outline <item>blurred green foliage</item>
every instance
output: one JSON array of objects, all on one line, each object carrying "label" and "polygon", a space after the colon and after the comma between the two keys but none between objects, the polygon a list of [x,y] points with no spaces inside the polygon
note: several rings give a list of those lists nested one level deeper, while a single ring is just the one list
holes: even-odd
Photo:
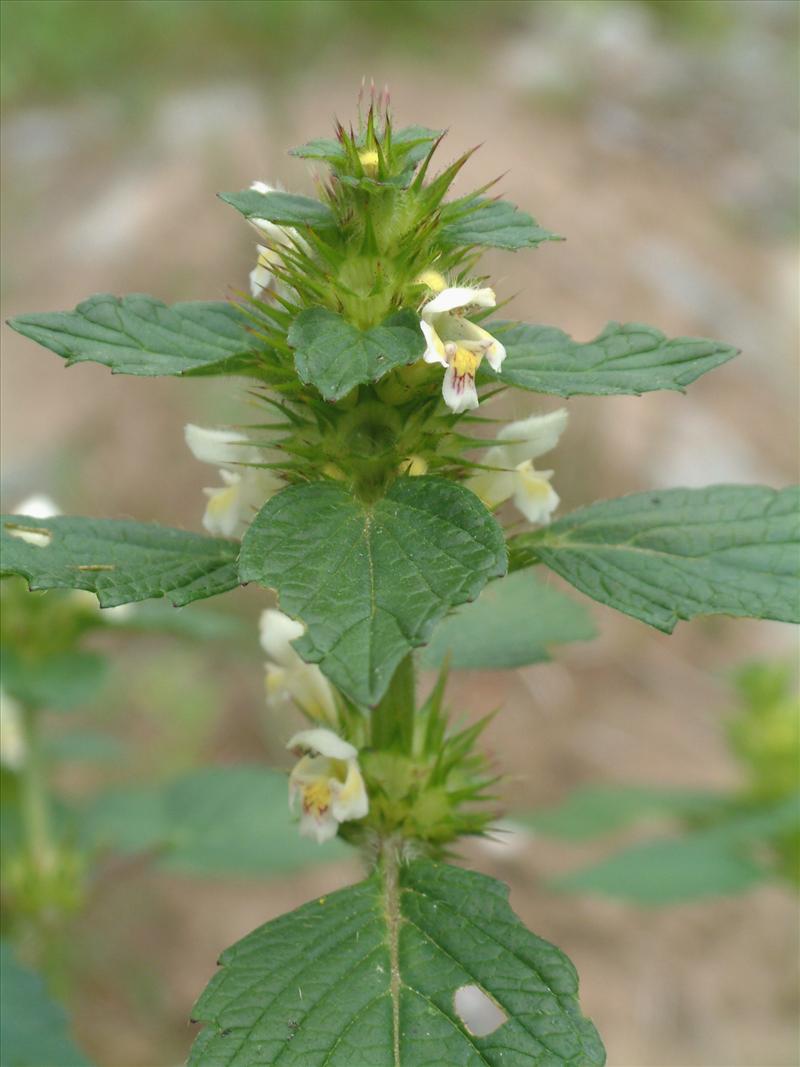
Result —
[{"label": "blurred green foliage", "polygon": [[793,668],[791,664],[764,664],[754,662],[743,667],[735,677],[741,704],[740,712],[728,722],[728,736],[733,750],[749,773],[749,793],[758,800],[778,799],[788,795],[800,785],[800,701],[793,689]]},{"label": "blurred green foliage", "polygon": [[[445,665],[458,669],[507,669],[549,660],[549,647],[561,643],[590,640],[596,636],[596,629],[587,608],[530,571],[519,571],[492,583],[477,600],[462,606],[435,629],[431,642],[422,650],[421,663],[426,670]],[[535,618],[530,618],[530,605],[535,602],[538,610]]]},{"label": "blurred green foliage", "polygon": [[[136,107],[173,85],[227,78],[257,79],[267,87],[289,87],[329,60],[360,55],[361,65],[353,71],[354,90],[362,75],[379,77],[387,56],[406,55],[424,62],[433,57],[465,75],[463,44],[483,47],[490,39],[529,25],[540,7],[552,18],[555,5],[539,0],[377,0],[2,0],[2,68],[0,94],[4,105],[50,101],[81,93],[110,92]],[[605,0],[559,0],[557,15],[567,17],[577,5],[582,15],[600,20],[616,7],[644,7],[660,29],[680,38],[708,40],[725,34],[736,19],[736,5],[720,0],[627,0],[622,4]]]},{"label": "blurred green foliage", "polygon": [[[252,630],[236,618],[205,608],[182,611],[159,605],[100,611],[95,595],[61,590],[30,594],[24,581],[9,577],[0,582],[0,655],[2,674],[0,765],[2,853],[0,857],[0,924],[5,933],[39,947],[30,950],[46,970],[51,969],[50,948],[69,917],[85,904],[87,884],[110,855],[149,854],[164,865],[197,873],[274,873],[331,857],[298,837],[288,815],[285,776],[257,765],[189,770],[202,761],[203,747],[218,720],[224,691],[211,671],[200,670],[198,653],[159,642],[164,634],[193,642],[226,641],[231,649],[257,647]],[[106,654],[84,648],[85,640],[114,633],[149,637],[138,666],[129,662],[113,672]],[[81,799],[63,787],[78,764]]]},{"label": "blurred green foliage", "polygon": [[41,977],[20,964],[9,944],[3,942],[0,946],[0,1016],[3,1020],[0,1035],[0,1062],[9,1067],[40,1067],[45,1064],[61,1067],[88,1067],[88,1061],[72,1042],[68,1030],[68,1021],[64,1011],[50,996]]},{"label": "blurred green foliage", "polygon": [[642,5],[651,12],[666,31],[676,36],[692,39],[706,39],[725,34],[735,22],[737,5],[729,0],[641,0]]},{"label": "blurred green foliage", "polygon": [[532,0],[473,0],[469,5],[446,0],[142,0],[2,0],[3,53],[2,96],[4,104],[49,99],[74,92],[103,90],[139,98],[162,91],[165,86],[190,81],[206,83],[221,77],[256,77],[269,83],[303,77],[343,47],[363,54],[363,68],[353,71],[354,90],[363,74],[380,76],[374,61],[377,52],[407,52],[423,56],[444,50],[457,18],[457,37],[494,32],[524,18]]},{"label": "blurred green foliage", "polygon": [[596,892],[642,904],[665,904],[743,891],[776,875],[800,886],[800,707],[793,664],[753,662],[742,667],[733,678],[739,709],[725,724],[729,743],[743,770],[743,787],[731,793],[609,785],[578,789],[557,807],[523,816],[521,821],[543,834],[576,842],[614,833],[634,824],[656,820],[666,832],[612,852],[607,858],[558,878],[553,885],[569,891]]},{"label": "blurred green foliage", "polygon": [[267,876],[291,872],[310,865],[338,860],[347,855],[347,847],[336,839],[323,846],[299,835],[290,820],[287,802],[287,775],[256,764],[199,768],[174,778],[162,786],[148,783],[104,791],[93,796],[80,814],[80,833],[88,851],[105,850],[122,855],[148,854],[162,870],[201,876]]},{"label": "blurred green foliage", "polygon": [[[71,937],[76,916],[132,862],[146,862],[167,871],[202,876],[270,876],[343,857],[347,847],[333,841],[324,849],[298,835],[289,815],[285,774],[260,765],[199,767],[210,732],[219,723],[225,686],[214,678],[213,659],[200,661],[200,642],[227,642],[229,656],[256,657],[255,630],[238,619],[204,607],[179,610],[159,604],[101,611],[93,594],[59,590],[30,594],[24,581],[9,577],[0,581],[0,659],[3,665],[0,698],[0,928],[2,936],[2,1018],[0,1022],[0,1063],[22,1067],[83,1065],[87,1062],[72,1043],[64,1010],[49,995],[55,994],[68,1005],[86,946],[73,953]],[[112,668],[109,655],[119,636],[139,635],[142,653]],[[87,640],[103,641],[105,652],[85,649]],[[162,640],[164,635],[191,643],[188,649]]]}]

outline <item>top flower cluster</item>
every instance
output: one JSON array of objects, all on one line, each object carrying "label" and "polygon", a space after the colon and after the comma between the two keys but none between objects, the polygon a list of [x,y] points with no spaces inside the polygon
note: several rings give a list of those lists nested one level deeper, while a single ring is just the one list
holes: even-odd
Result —
[{"label": "top flower cluster", "polygon": [[[444,368],[443,399],[452,413],[461,414],[478,406],[477,373],[484,359],[495,373],[500,373],[506,352],[502,342],[480,323],[497,303],[495,293],[475,271],[481,247],[527,248],[554,237],[509,203],[485,197],[487,187],[448,202],[445,197],[471,152],[462,155],[443,171],[430,178],[431,162],[443,136],[436,131],[414,126],[394,131],[388,113],[378,116],[373,107],[358,133],[337,125],[337,140],[317,139],[292,153],[328,167],[318,182],[319,199],[310,199],[258,181],[240,193],[222,194],[258,231],[257,261],[249,277],[253,307],[261,320],[264,337],[278,353],[293,350],[302,382],[317,386],[326,400],[342,400],[349,384],[375,384],[386,379],[410,383],[403,370],[420,361]],[[358,380],[353,369],[333,386],[319,368],[322,347],[331,352],[332,315],[339,316],[337,339],[343,358],[361,346],[366,351]],[[420,373],[413,377],[413,391],[428,394],[433,377]],[[342,322],[359,332],[345,339]]]},{"label": "top flower cluster", "polygon": [[[493,309],[496,305],[496,296],[492,288],[466,285],[449,286],[444,275],[432,268],[422,272],[414,281],[427,293],[419,306],[420,326],[426,346],[423,357],[426,363],[439,364],[445,369],[442,388],[443,399],[452,412],[458,414],[478,406],[476,373],[484,356],[494,371],[499,372],[506,354],[504,346],[487,331],[467,317],[471,311]],[[266,243],[257,245],[257,263],[249,275],[252,298],[263,301],[272,296],[281,301],[291,298],[289,288],[281,283],[282,254],[292,247],[309,247],[295,228],[280,226],[264,218],[256,217],[249,219]],[[265,195],[279,190],[261,181],[254,181],[249,189]],[[359,154],[362,161],[371,154],[365,151]]]}]

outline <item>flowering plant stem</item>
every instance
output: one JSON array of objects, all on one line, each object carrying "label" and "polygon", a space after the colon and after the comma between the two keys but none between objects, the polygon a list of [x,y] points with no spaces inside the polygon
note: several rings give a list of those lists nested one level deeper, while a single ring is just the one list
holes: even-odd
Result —
[{"label": "flowering plant stem", "polygon": [[[196,458],[217,468],[221,485],[208,489],[203,523],[211,538],[146,523],[23,514],[2,519],[3,569],[26,578],[31,589],[78,588],[96,594],[103,608],[164,595],[177,607],[253,582],[273,591],[277,602],[260,620],[270,704],[292,703],[308,720],[286,745],[298,757],[289,777],[289,797],[302,833],[323,845],[336,836],[361,849],[370,869],[364,880],[269,922],[222,954],[220,968],[193,1009],[203,1027],[189,1060],[195,1067],[426,1067],[458,1063],[513,1067],[602,1067],[606,1055],[596,1030],[580,1012],[576,971],[560,950],[525,929],[509,906],[506,886],[447,862],[460,838],[488,836],[496,820],[497,771],[478,744],[488,717],[464,727],[445,703],[447,666],[501,670],[538,662],[552,643],[590,635],[566,621],[563,597],[530,572],[550,568],[586,595],[666,632],[699,614],[797,620],[796,490],[748,486],[663,490],[595,503],[551,521],[560,504],[552,470],[533,465],[555,449],[569,422],[567,409],[531,411],[513,422],[496,398],[509,388],[560,397],[676,391],[737,355],[731,345],[704,338],[669,338],[653,327],[612,322],[591,341],[579,344],[555,327],[506,321],[492,313],[503,304],[478,265],[483,248],[517,251],[560,239],[514,205],[487,194],[494,183],[454,198],[450,189],[471,151],[436,172],[441,131],[393,125],[387,94],[374,95],[357,127],[293,150],[323,169],[317,200],[255,183],[247,190],[221,194],[260,234],[250,296],[235,303],[189,302],[168,307],[152,297],[96,295],[71,311],[21,315],[10,325],[73,363],[90,360],[130,375],[246,375],[257,414],[244,427],[186,428],[186,441]],[[34,737],[25,782],[26,826],[33,860],[43,870],[52,862],[42,765]],[[424,666],[441,668],[437,683],[418,706],[413,655],[426,644]],[[226,816],[213,809],[209,837],[227,833]],[[278,817],[256,805],[250,823]]]}]

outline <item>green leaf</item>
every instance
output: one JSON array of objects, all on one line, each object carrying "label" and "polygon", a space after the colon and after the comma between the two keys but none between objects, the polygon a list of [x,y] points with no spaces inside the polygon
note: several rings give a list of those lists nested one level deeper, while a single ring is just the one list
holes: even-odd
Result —
[{"label": "green leaf", "polygon": [[185,302],[170,307],[149,295],[135,294],[120,298],[110,294],[98,294],[81,303],[72,312],[50,312],[22,315],[10,320],[9,325],[18,332],[65,358],[68,366],[85,361],[97,362],[117,373],[145,376],[188,376],[244,373],[258,361],[261,347],[248,328],[250,321],[235,304],[220,302]]},{"label": "green leaf", "polygon": [[562,240],[559,236],[543,229],[532,216],[508,202],[471,197],[445,206],[442,212],[443,225],[439,235],[440,242],[446,247],[479,246],[515,250],[527,247],[534,247],[546,240]]},{"label": "green leaf", "polygon": [[95,696],[106,680],[108,673],[108,662],[104,656],[94,653],[79,651],[65,652],[28,661],[18,656],[12,648],[3,646],[2,651],[2,677],[4,690],[22,703],[37,708],[66,711],[87,703]]},{"label": "green leaf", "polygon": [[10,945],[4,941],[0,945],[0,1062],[5,1067],[81,1067],[88,1067],[88,1061],[74,1044],[70,1036],[67,1016],[63,1008],[51,998],[40,976],[22,965],[16,960]]},{"label": "green leaf", "polygon": [[466,669],[509,669],[550,659],[548,645],[594,638],[596,631],[590,616],[584,608],[528,571],[522,571],[489,583],[475,602],[461,607],[438,626],[422,657],[422,665],[429,669],[440,667],[447,659],[452,667]]},{"label": "green leaf", "polygon": [[779,491],[757,486],[718,486],[702,489],[677,489],[636,494],[587,506],[553,523],[550,527],[511,539],[512,566],[524,566],[539,559],[588,596],[670,633],[679,620],[712,613],[800,622],[800,490],[796,487]]},{"label": "green leaf", "polygon": [[723,794],[677,788],[669,789],[631,786],[600,785],[576,789],[560,804],[554,807],[524,814],[514,812],[512,819],[543,834],[562,839],[578,841],[588,840],[623,829],[640,819],[651,817],[681,818],[714,815],[730,804],[730,797]]},{"label": "green leaf", "polygon": [[662,332],[646,325],[609,323],[593,342],[578,343],[556,327],[495,322],[483,325],[503,342],[507,354],[500,372],[495,374],[488,366],[482,368],[481,378],[532,391],[567,397],[574,395],[637,395],[658,389],[681,390],[703,374],[733,358],[739,350],[721,342],[699,338],[666,338]]},{"label": "green leaf", "polygon": [[287,873],[311,864],[339,860],[350,851],[339,840],[321,846],[300,835],[288,812],[286,775],[258,766],[239,765],[196,769],[160,787],[127,787],[98,794],[86,810],[80,823],[86,845],[127,854],[153,852],[160,869],[195,875],[226,875],[249,876]]},{"label": "green leaf", "polygon": [[406,164],[416,163],[422,160],[428,153],[432,144],[442,135],[442,131],[416,125],[412,125],[392,131],[392,147],[394,151],[402,154]]},{"label": "green leaf", "polygon": [[282,611],[306,623],[306,633],[293,644],[305,661],[318,663],[331,680],[360,704],[376,704],[386,690],[395,667],[411,649],[425,643],[435,625],[451,607],[475,598],[489,579],[506,571],[506,556],[503,532],[476,496],[463,487],[436,477],[398,478],[384,497],[369,505],[359,501],[338,483],[318,483],[290,487],[275,495],[260,512],[243,538],[239,577],[244,582],[255,581],[277,591]]},{"label": "green leaf", "polygon": [[[430,1067],[442,1065],[556,1067],[599,1067],[606,1059],[593,1025],[579,1013],[575,967],[557,948],[526,930],[508,905],[508,888],[484,875],[418,859],[397,871],[389,864],[362,883],[321,898],[264,925],[221,954],[220,968],[195,1006],[194,1018],[206,1024],[189,1058],[190,1067],[386,1067]],[[495,1030],[477,1037],[467,1029],[455,1003],[456,991],[471,986],[505,1018]]]},{"label": "green leaf", "polygon": [[679,837],[647,842],[625,849],[605,860],[557,879],[553,884],[556,888],[579,892],[594,892],[646,905],[663,905],[711,896],[726,895],[741,892],[770,877],[770,869],[758,856],[758,845],[767,845],[774,836],[800,828],[800,805],[796,796],[762,812],[739,812],[717,825]]},{"label": "green leaf", "polygon": [[346,154],[341,143],[335,139],[323,138],[315,138],[310,141],[289,150],[289,154],[300,158],[333,162],[343,162],[346,158]]},{"label": "green leaf", "polygon": [[404,310],[390,316],[382,324],[367,331],[361,331],[335,312],[321,308],[311,308],[300,313],[294,320],[288,334],[288,342],[295,350],[295,365],[300,378],[306,383],[315,386],[326,400],[335,401],[345,396],[358,384],[377,381],[396,367],[412,363],[422,357],[425,345],[418,318],[411,310]]},{"label": "green leaf", "polygon": [[220,199],[232,206],[248,219],[264,219],[276,224],[295,227],[304,226],[320,229],[330,228],[335,225],[335,218],[331,209],[327,205],[309,197],[278,191],[263,193],[251,189],[247,189],[239,192],[219,194]]},{"label": "green leaf", "polygon": [[[82,589],[96,593],[102,607],[109,607],[153,597],[166,596],[176,607],[224,592],[239,584],[236,567],[239,546],[237,542],[202,536],[158,525],[119,520],[61,517],[38,519],[22,516],[2,516],[2,526],[0,575],[15,574],[27,578],[31,590],[62,588]],[[24,536],[40,538],[41,543],[31,544]]]}]

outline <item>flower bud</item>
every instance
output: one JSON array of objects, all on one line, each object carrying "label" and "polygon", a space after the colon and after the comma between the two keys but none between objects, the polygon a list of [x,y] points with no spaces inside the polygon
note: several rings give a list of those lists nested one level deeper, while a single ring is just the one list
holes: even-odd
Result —
[{"label": "flower bud", "polygon": [[399,468],[399,472],[408,476],[416,477],[425,475],[428,470],[428,463],[422,456],[416,455],[411,455],[400,464]]},{"label": "flower bud", "polygon": [[359,153],[359,159],[365,175],[373,178],[377,176],[379,167],[379,156],[377,150],[373,149],[367,149]]}]

